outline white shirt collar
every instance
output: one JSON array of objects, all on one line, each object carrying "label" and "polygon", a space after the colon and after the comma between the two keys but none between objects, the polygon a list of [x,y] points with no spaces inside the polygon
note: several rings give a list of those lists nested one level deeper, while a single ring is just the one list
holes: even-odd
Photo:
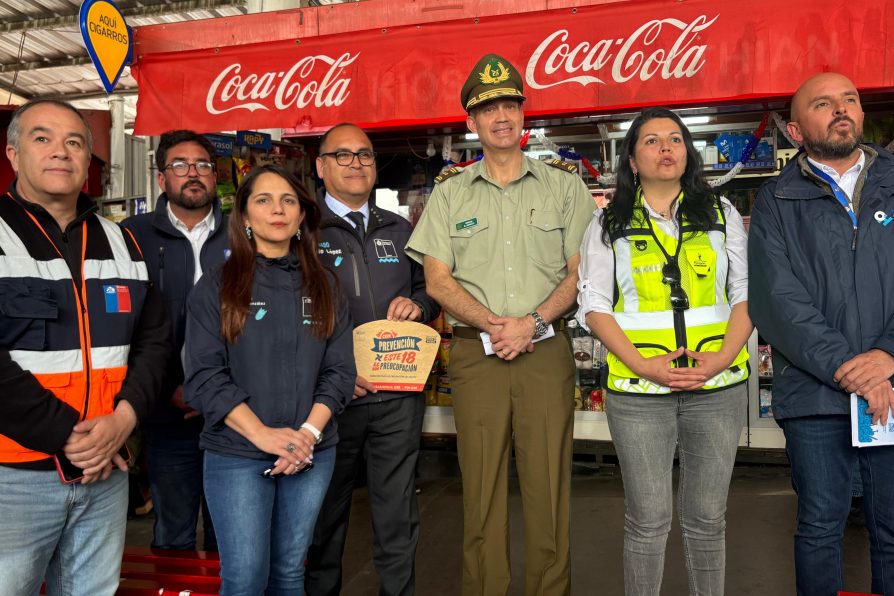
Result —
[{"label": "white shirt collar", "polygon": [[[174,227],[188,236],[190,235],[191,231],[186,224],[179,219],[172,210],[170,200],[166,202],[167,213],[170,221]],[[205,218],[193,227],[192,232],[202,227],[206,227],[209,234],[214,231],[215,226],[214,210],[212,206]]]},{"label": "white shirt collar", "polygon": [[807,161],[834,179],[833,180],[838,181],[846,176],[859,175],[865,165],[865,152],[861,149],[859,153],[859,157],[856,163],[843,174],[839,175],[836,169],[830,166],[817,161],[808,156]]},{"label": "white shirt collar", "polygon": [[809,163],[824,173],[845,192],[849,200],[853,201],[853,194],[866,160],[865,153],[861,148],[859,153],[859,157],[856,163],[843,174],[839,175],[835,169],[825,164],[819,162],[809,157],[807,158]]},{"label": "white shirt collar", "polygon": [[[330,210],[336,215],[342,218],[354,228],[354,222],[345,216],[354,210],[337,199],[327,192],[325,196],[325,201]],[[364,222],[368,227],[369,221],[369,204],[367,200],[360,209],[356,210],[364,216]]]}]

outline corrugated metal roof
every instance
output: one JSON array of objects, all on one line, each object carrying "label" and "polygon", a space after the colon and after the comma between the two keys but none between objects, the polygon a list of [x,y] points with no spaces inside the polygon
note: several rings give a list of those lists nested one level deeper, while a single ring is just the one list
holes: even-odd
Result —
[{"label": "corrugated metal roof", "polygon": [[[29,99],[51,97],[68,99],[82,108],[108,109],[107,95],[95,69],[90,61],[80,33],[78,18],[81,0],[0,0],[0,104],[19,104]],[[238,15],[247,13],[246,0],[121,0],[116,3],[131,27]],[[128,122],[134,120],[137,86],[128,68],[124,69],[115,92],[125,96],[125,117]]]}]

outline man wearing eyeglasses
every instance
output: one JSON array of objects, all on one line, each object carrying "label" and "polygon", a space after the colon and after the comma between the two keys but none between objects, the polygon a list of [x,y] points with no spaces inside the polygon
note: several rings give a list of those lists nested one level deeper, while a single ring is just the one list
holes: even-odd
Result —
[{"label": "man wearing eyeglasses", "polygon": [[[314,540],[308,554],[305,590],[309,596],[338,595],[342,587],[342,557],[346,538],[355,479],[365,458],[374,536],[374,560],[380,583],[380,595],[413,595],[415,587],[415,560],[419,518],[415,488],[415,471],[424,411],[423,393],[378,392],[362,376],[357,378],[352,403],[338,416],[338,440],[335,469],[317,523]],[[376,207],[370,196],[376,180],[375,154],[369,137],[354,124],[337,124],[322,137],[316,172],[325,184],[326,195],[320,206],[322,213],[319,252],[322,261],[336,273],[349,304],[354,326],[381,319],[428,322],[437,316],[441,308],[426,293],[422,268],[403,253],[412,230],[406,219]]]},{"label": "man wearing eyeglasses", "polygon": [[167,361],[168,381],[159,404],[145,428],[150,485],[155,515],[153,548],[196,549],[196,532],[199,508],[203,511],[204,550],[217,550],[211,519],[204,504],[202,484],[203,457],[198,445],[203,419],[184,403],[182,389],[184,375],[181,356],[184,341],[186,300],[195,282],[210,268],[224,261],[228,253],[227,224],[216,195],[216,177],[213,145],[203,136],[188,130],[176,130],[163,134],[155,154],[158,183],[164,191],[158,198],[154,212],[131,217],[122,224],[132,231],[142,247],[151,279],[161,292],[173,327],[174,348]]}]

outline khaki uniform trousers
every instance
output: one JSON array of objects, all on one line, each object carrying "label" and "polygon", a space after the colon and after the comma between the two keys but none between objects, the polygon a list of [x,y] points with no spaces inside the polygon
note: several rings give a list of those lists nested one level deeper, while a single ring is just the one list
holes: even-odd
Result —
[{"label": "khaki uniform trousers", "polygon": [[563,332],[556,337],[536,343],[534,352],[522,354],[511,362],[485,355],[481,341],[453,336],[449,367],[454,405],[459,461],[462,475],[464,520],[462,595],[467,596],[498,596],[508,594],[510,580],[508,497],[510,446],[514,443],[524,514],[526,554],[525,595],[566,595],[570,593],[570,484],[573,420],[574,366],[569,340]]}]

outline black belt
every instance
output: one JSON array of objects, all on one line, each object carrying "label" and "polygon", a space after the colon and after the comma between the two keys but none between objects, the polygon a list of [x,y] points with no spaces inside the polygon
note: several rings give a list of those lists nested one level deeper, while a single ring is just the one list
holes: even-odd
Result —
[{"label": "black belt", "polygon": [[[480,336],[481,330],[473,327],[457,325],[453,327],[453,336],[456,337],[466,339],[474,339],[481,340]],[[565,329],[565,319],[560,319],[552,323],[553,326],[556,331],[561,331]]]},{"label": "black belt", "polygon": [[476,328],[465,326],[453,326],[453,336],[456,337],[466,339],[475,339],[480,340],[480,331]]}]

